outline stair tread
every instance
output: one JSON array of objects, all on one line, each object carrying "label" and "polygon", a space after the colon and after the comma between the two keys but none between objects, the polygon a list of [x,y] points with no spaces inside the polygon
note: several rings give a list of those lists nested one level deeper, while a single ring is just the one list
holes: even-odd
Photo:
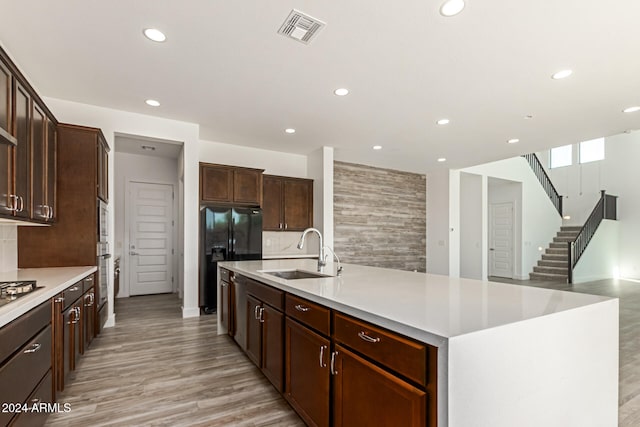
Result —
[{"label": "stair tread", "polygon": [[562,281],[566,282],[568,276],[564,275],[553,274],[543,273],[530,273],[530,279],[533,280],[537,279],[544,280],[553,280]]}]

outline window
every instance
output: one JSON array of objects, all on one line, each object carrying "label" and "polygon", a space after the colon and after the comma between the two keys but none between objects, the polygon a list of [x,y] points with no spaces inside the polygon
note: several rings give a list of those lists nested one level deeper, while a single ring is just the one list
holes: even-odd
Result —
[{"label": "window", "polygon": [[566,145],[560,147],[552,148],[550,151],[550,168],[554,168],[566,166],[570,166],[572,163],[572,145]]},{"label": "window", "polygon": [[580,142],[579,149],[579,155],[580,163],[586,163],[605,159],[604,144],[604,138],[599,138],[591,140]]}]

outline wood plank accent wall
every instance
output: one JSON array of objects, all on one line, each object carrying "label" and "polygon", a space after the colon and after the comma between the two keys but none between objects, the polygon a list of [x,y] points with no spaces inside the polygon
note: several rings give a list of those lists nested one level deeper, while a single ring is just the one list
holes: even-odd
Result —
[{"label": "wood plank accent wall", "polygon": [[335,161],[334,166],[334,248],[342,262],[356,264],[422,272],[426,272],[426,179],[424,175]]}]

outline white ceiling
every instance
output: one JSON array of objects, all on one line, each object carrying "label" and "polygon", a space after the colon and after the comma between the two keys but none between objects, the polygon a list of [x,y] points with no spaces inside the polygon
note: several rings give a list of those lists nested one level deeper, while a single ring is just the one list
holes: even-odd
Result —
[{"label": "white ceiling", "polygon": [[[442,0],[332,0],[320,1],[268,0],[219,1],[203,0],[114,0],[0,0],[0,40],[42,95],[201,124],[201,139],[306,154],[324,145],[335,146],[337,159],[413,171],[465,166],[640,128],[640,113],[622,114],[621,109],[640,103],[640,0],[467,0],[467,8],[457,17],[445,18],[438,11]],[[327,23],[310,45],[303,45],[276,33],[293,7]],[[155,27],[164,31],[169,39],[160,45],[143,38],[142,28]],[[565,80],[551,80],[550,75],[568,67],[574,74]],[[336,97],[332,90],[345,86],[352,91],[347,97]],[[156,109],[143,104],[146,98],[155,98],[163,104]],[[434,123],[444,116],[452,121],[445,127]],[[283,133],[288,126],[298,130],[293,136]],[[519,144],[506,145],[509,138],[520,138]],[[382,151],[372,151],[372,145],[383,145]],[[447,163],[436,163],[437,157],[447,157]]]},{"label": "white ceiling", "polygon": [[182,148],[182,144],[175,142],[131,135],[117,134],[114,139],[115,145],[115,151],[124,153],[148,156],[178,159]]}]

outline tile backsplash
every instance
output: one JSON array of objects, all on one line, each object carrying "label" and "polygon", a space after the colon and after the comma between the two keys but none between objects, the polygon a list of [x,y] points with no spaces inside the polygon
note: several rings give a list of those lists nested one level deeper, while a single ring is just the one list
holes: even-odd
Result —
[{"label": "tile backsplash", "polygon": [[318,237],[314,234],[308,234],[305,240],[305,244],[303,250],[300,250],[296,247],[302,233],[300,232],[269,232],[265,231],[263,234],[263,256],[276,255],[289,255],[312,254],[318,254]]},{"label": "tile backsplash", "polygon": [[17,225],[11,224],[0,224],[0,271],[3,272],[17,269]]}]

